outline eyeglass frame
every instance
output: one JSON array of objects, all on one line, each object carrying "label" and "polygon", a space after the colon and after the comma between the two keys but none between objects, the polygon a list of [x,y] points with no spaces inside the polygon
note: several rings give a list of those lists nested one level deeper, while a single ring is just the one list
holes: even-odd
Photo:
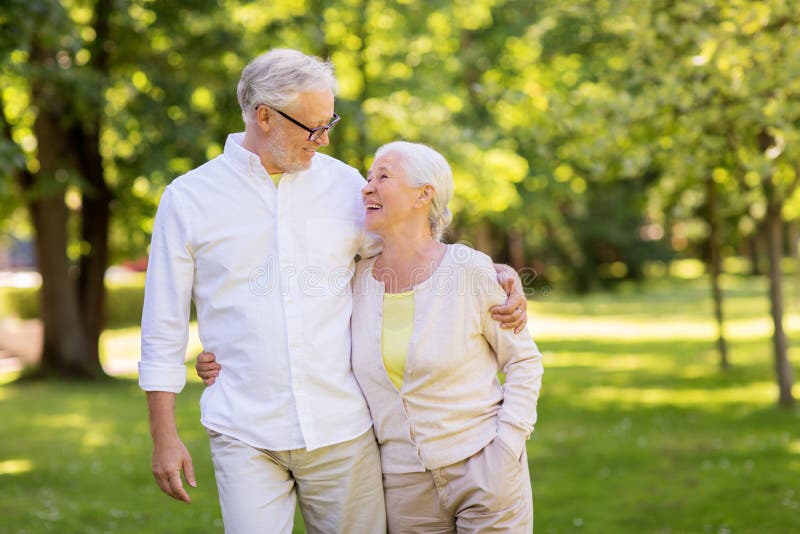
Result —
[{"label": "eyeglass frame", "polygon": [[[291,122],[305,130],[309,133],[307,140],[310,141],[314,141],[318,139],[327,131],[333,128],[338,123],[341,118],[338,114],[334,112],[332,121],[326,125],[314,128],[310,128],[278,109],[263,103],[255,105],[255,111],[261,106],[264,106],[275,111],[282,116]],[[321,131],[321,133],[316,133]]]}]

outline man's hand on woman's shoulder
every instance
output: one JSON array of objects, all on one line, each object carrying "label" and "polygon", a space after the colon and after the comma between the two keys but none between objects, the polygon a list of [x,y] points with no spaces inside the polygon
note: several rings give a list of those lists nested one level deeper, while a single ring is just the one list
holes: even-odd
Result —
[{"label": "man's hand on woman's shoulder", "polygon": [[527,300],[525,297],[521,280],[515,270],[509,266],[504,264],[493,264],[497,273],[497,280],[506,292],[508,296],[505,304],[491,307],[489,311],[492,313],[492,318],[501,323],[501,328],[506,329],[513,329],[515,333],[521,332],[527,323]]}]

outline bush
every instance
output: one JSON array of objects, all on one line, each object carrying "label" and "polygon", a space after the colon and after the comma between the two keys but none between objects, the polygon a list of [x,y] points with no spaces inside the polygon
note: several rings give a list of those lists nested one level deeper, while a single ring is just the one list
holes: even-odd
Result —
[{"label": "bush", "polygon": [[15,316],[22,319],[29,319],[39,317],[39,301],[37,288],[0,288],[0,305],[4,315],[8,315]]},{"label": "bush", "polygon": [[[143,303],[144,284],[140,283],[116,284],[107,286],[106,297],[106,327],[113,328],[140,325]],[[38,288],[0,288],[0,305],[4,313],[22,319],[31,319],[39,317],[40,302],[39,301]]]}]

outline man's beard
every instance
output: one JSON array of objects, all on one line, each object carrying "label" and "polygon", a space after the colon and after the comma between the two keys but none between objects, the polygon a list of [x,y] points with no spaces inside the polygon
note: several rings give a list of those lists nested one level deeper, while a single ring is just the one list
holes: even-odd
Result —
[{"label": "man's beard", "polygon": [[273,144],[274,156],[274,160],[280,165],[283,172],[290,173],[298,173],[311,167],[311,160],[307,161],[301,161],[294,156],[295,151],[288,147],[282,138],[278,137]]}]

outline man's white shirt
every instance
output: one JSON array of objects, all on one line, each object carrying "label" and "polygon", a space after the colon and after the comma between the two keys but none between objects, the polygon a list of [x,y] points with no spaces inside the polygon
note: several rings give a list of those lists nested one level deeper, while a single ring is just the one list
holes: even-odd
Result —
[{"label": "man's white shirt", "polygon": [[257,156],[242,147],[243,133],[229,135],[222,155],[171,182],[160,201],[153,232],[146,281],[142,328],[142,356],[139,364],[140,386],[147,391],[181,392],[187,378],[184,363],[188,337],[190,300],[194,300],[203,350],[215,353],[222,370],[214,385],[207,388],[201,397],[201,421],[205,427],[267,450],[313,449],[353,439],[371,428],[370,414],[350,368],[351,281],[356,253],[368,258],[380,250],[379,240],[364,231],[361,191],[365,181],[356,170],[333,158],[317,153],[308,171],[284,174],[276,188]]}]

